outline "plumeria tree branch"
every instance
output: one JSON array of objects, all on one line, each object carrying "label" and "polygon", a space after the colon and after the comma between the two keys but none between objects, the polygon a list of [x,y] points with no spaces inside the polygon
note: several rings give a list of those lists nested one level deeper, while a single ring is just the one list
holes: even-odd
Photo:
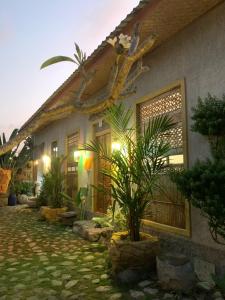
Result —
[{"label": "plumeria tree branch", "polygon": [[98,101],[94,100],[86,101],[82,100],[82,96],[88,85],[95,79],[95,71],[87,73],[85,69],[86,54],[75,43],[75,49],[76,51],[73,58],[65,56],[56,56],[47,60],[41,65],[41,69],[59,62],[67,61],[78,65],[78,71],[81,75],[81,82],[75,94],[73,94],[72,99],[73,103],[61,106],[48,111],[41,112],[41,114],[34,118],[28,126],[19,131],[16,137],[0,148],[0,155],[8,151],[16,146],[20,142],[37,130],[50,122],[64,117],[76,111],[84,114],[97,113],[104,110],[113,104],[116,100],[127,96],[126,91],[127,89],[129,94],[133,89],[129,89],[137,78],[144,72],[148,70],[145,66],[143,67],[141,62],[138,62],[137,67],[128,78],[132,66],[138,61],[151,49],[154,44],[156,39],[154,35],[150,36],[139,45],[139,30],[140,26],[135,24],[131,37],[122,33],[118,36],[109,39],[108,42],[115,49],[117,56],[115,64],[111,72],[108,82],[107,94]]}]

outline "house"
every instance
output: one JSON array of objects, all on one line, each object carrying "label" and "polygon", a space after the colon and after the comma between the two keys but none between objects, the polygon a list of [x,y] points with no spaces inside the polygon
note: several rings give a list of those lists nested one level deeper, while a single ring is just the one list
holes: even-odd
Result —
[{"label": "house", "polygon": [[[128,80],[132,77],[135,83],[130,91],[117,99],[122,101],[129,107],[133,108],[135,122],[142,126],[149,117],[167,113],[173,115],[177,122],[177,126],[173,129],[171,141],[174,151],[170,158],[170,164],[179,167],[187,167],[193,165],[197,158],[206,158],[209,152],[207,141],[201,136],[190,131],[191,117],[191,108],[196,105],[199,96],[204,97],[208,92],[220,96],[224,93],[225,85],[225,1],[217,0],[206,0],[202,1],[190,0],[143,0],[88,58],[85,64],[86,74],[94,74],[92,80],[86,86],[84,92],[79,99],[83,105],[75,107],[71,104],[78,95],[82,79],[81,72],[75,71],[22,127],[16,139],[0,150],[0,154],[28,135],[33,134],[35,146],[35,158],[36,180],[40,181],[43,172],[48,168],[52,156],[61,155],[67,155],[66,169],[68,193],[75,194],[79,188],[95,183],[103,183],[106,187],[109,183],[97,171],[102,167],[103,161],[95,161],[92,166],[85,167],[85,160],[89,159],[89,154],[78,150],[80,145],[94,138],[106,143],[110,147],[116,144],[111,134],[109,126],[104,122],[103,114],[108,98],[106,97],[111,80],[110,74],[116,59],[115,51],[107,42],[108,38],[113,38],[121,33],[130,35],[136,23],[140,23],[140,44],[152,36],[152,42],[144,53],[142,61],[144,68],[136,60],[130,70]],[[156,233],[162,237],[164,247],[193,256],[198,256],[214,264],[219,268],[225,267],[225,253],[223,247],[215,243],[211,238],[205,218],[201,216],[198,210],[192,207],[183,199],[174,186],[170,184],[167,191],[167,196],[158,195],[146,214],[143,224],[145,230]],[[110,201],[108,196],[94,192],[88,206],[89,210],[104,213]],[[111,97],[111,102],[118,100]]]}]

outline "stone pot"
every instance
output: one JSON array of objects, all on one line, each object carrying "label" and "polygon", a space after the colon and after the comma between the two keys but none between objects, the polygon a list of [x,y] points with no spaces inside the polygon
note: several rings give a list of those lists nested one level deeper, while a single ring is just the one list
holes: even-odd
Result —
[{"label": "stone pot", "polygon": [[60,220],[60,215],[65,212],[66,212],[67,208],[66,207],[60,208],[53,208],[46,206],[44,206],[40,208],[40,212],[41,218],[50,222],[56,222]]},{"label": "stone pot", "polygon": [[158,255],[160,247],[158,238],[145,233],[141,233],[141,241],[131,241],[127,238],[128,236],[128,232],[116,232],[118,233],[113,233],[110,244],[109,249],[109,254],[111,259],[112,267],[112,273],[115,278],[120,281],[124,283],[129,283],[141,280],[147,278],[151,272],[155,270],[156,264],[156,256]]},{"label": "stone pot", "polygon": [[12,171],[7,169],[0,168],[0,193],[4,193],[3,194],[7,192],[9,183],[11,179],[11,175]]}]

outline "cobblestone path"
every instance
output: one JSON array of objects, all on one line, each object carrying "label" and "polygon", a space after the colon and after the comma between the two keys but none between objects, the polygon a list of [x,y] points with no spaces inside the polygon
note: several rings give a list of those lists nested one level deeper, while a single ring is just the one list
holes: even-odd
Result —
[{"label": "cobblestone path", "polygon": [[107,273],[107,252],[104,246],[96,243],[90,243],[81,239],[72,233],[71,229],[57,225],[50,225],[38,219],[37,211],[19,206],[13,207],[0,208],[0,300],[13,300],[28,299],[28,300],[80,299],[84,300],[89,299],[127,299],[128,292],[119,290],[119,287],[113,285]]}]

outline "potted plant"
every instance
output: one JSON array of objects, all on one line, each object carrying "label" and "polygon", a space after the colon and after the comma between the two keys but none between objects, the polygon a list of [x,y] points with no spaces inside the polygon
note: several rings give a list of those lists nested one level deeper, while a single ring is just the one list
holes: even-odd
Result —
[{"label": "potted plant", "polygon": [[65,158],[61,157],[54,157],[51,162],[51,168],[47,173],[43,175],[43,179],[42,183],[41,192],[38,198],[38,202],[42,204],[47,204],[47,206],[42,206],[40,210],[41,216],[45,219],[50,222],[54,222],[59,220],[59,215],[68,209],[64,207],[64,203],[62,194],[64,190],[64,182],[65,176],[62,170],[62,166]]},{"label": "potted plant", "polygon": [[117,143],[116,150],[110,151],[102,144],[96,141],[93,141],[85,145],[85,149],[94,152],[98,158],[105,160],[111,164],[111,170],[101,170],[102,174],[110,178],[111,182],[111,194],[114,210],[117,205],[125,215],[127,226],[127,231],[114,233],[111,242],[109,251],[111,258],[113,274],[118,277],[125,270],[130,269],[143,274],[145,271],[149,271],[155,263],[155,257],[159,250],[159,243],[158,238],[141,232],[141,222],[146,207],[151,201],[153,193],[158,188],[158,180],[165,166],[165,162],[170,150],[170,146],[163,138],[173,126],[172,119],[165,115],[152,118],[145,127],[142,134],[136,134],[135,127],[132,123],[133,112],[120,104],[111,106],[107,111],[105,115],[106,121],[110,124],[114,138]]}]

